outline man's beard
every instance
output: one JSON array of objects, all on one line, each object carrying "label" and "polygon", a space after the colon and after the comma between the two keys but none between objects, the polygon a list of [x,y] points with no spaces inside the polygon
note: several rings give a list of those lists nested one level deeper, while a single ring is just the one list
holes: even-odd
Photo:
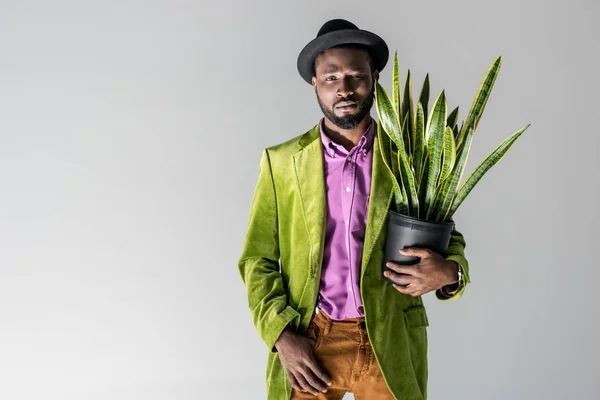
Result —
[{"label": "man's beard", "polygon": [[360,124],[369,113],[373,105],[375,89],[374,86],[361,105],[357,113],[346,115],[340,117],[334,114],[333,108],[337,104],[343,101],[347,101],[349,99],[339,99],[329,110],[322,102],[316,90],[315,91],[319,105],[324,115],[339,128],[347,130],[355,128]]}]

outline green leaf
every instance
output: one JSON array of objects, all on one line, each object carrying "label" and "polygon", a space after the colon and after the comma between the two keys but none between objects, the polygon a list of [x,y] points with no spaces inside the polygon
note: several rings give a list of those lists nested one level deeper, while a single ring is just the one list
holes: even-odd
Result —
[{"label": "green leaf", "polygon": [[404,214],[408,213],[408,208],[404,205],[408,202],[403,195],[399,184],[393,171],[391,167],[392,156],[390,146],[390,140],[387,134],[385,136],[382,132],[383,130],[379,122],[377,125],[377,130],[378,142],[380,147],[380,151],[383,157],[384,163],[389,172],[391,176],[392,183],[394,196],[394,202],[396,206],[396,211]]},{"label": "green leaf", "polygon": [[457,106],[449,115],[447,120],[447,124],[450,128],[454,129],[457,123],[458,117],[459,107]]},{"label": "green leaf", "polygon": [[410,133],[407,126],[409,120],[408,115],[405,119],[404,117],[404,122],[402,126],[403,140],[403,141],[405,145],[405,151],[407,155],[411,154],[412,153],[411,146],[411,142]]},{"label": "green leaf", "polygon": [[398,177],[400,176],[399,169],[398,156],[398,152],[396,147],[394,143],[388,138],[390,141],[392,149],[392,170],[395,176]]},{"label": "green leaf", "polygon": [[397,178],[400,182],[400,188],[403,198],[407,200],[405,202],[403,205],[403,209],[406,211],[402,214],[410,216],[411,214],[411,203],[410,192],[406,190],[406,185],[407,181],[403,178],[401,163],[402,165],[401,158],[401,153],[396,153],[396,162],[398,166]]},{"label": "green leaf", "polygon": [[405,153],[401,152],[398,152],[398,163],[400,167],[399,169],[401,177],[403,183],[402,188],[404,196],[408,197],[409,201],[408,202],[409,214],[405,215],[413,216],[417,216],[419,212],[419,199],[417,193],[417,187],[411,165]]},{"label": "green leaf", "polygon": [[[411,174],[410,169],[404,171],[407,157],[402,137],[402,132],[398,122],[397,114],[384,88],[376,81],[375,92],[375,102],[380,124],[383,129],[396,145],[398,150],[399,168],[401,181],[398,182],[401,195],[400,200],[402,203],[398,205],[399,212],[409,215],[410,205],[410,199],[406,189],[406,185],[410,185],[412,180],[403,178],[405,174]],[[413,178],[412,184],[415,184]],[[398,175],[395,175],[397,180]]]},{"label": "green leaf", "polygon": [[495,165],[499,161],[500,161],[513,144],[530,125],[529,124],[515,132],[507,138],[492,151],[479,165],[468,178],[458,191],[450,209],[449,209],[448,213],[451,217],[464,200],[466,197],[487,171]]},{"label": "green leaf", "polygon": [[381,135],[381,124],[377,122],[377,134],[379,139],[381,152],[384,163],[392,172],[393,170],[392,165],[393,159],[392,157],[391,140],[388,135]]},{"label": "green leaf", "polygon": [[397,52],[395,52],[392,79],[393,79],[392,86],[392,97],[394,109],[396,110],[398,118],[398,124],[401,125],[402,123],[401,115],[400,110],[401,110],[400,95],[399,71],[398,62],[398,57]]},{"label": "green leaf", "polygon": [[429,81],[429,74],[427,73],[423,83],[419,97],[419,101],[421,104],[423,108],[424,117],[424,121],[428,121],[428,117],[429,95],[430,90]]},{"label": "green leaf", "polygon": [[499,56],[489,68],[480,86],[474,99],[467,117],[459,133],[457,141],[457,148],[461,146],[466,131],[470,126],[474,126],[474,132],[482,115],[486,104],[500,69],[502,61],[502,56]]},{"label": "green leaf", "polygon": [[400,208],[409,210],[406,215],[415,215],[418,211],[418,198],[416,192],[416,186],[412,168],[408,161],[408,157],[405,148],[401,128],[398,123],[397,115],[389,98],[383,87],[377,82],[375,91],[376,97],[375,101],[380,123],[383,129],[392,139],[397,146],[400,177],[399,187],[402,194],[402,199],[403,203]]},{"label": "green leaf", "polygon": [[439,222],[445,222],[445,216],[456,194],[456,190],[463,175],[470,149],[473,136],[473,128],[471,127],[467,133],[465,140],[465,144],[458,153],[456,161],[449,178],[444,181],[436,194],[436,198],[434,204],[434,210],[432,213],[432,221]]},{"label": "green leaf", "polygon": [[417,185],[417,189],[420,189],[420,179],[423,171],[423,167],[425,152],[425,146],[424,148],[425,139],[424,128],[425,130],[424,113],[423,108],[420,102],[417,105],[417,111],[415,129],[415,139],[414,154],[413,163]]},{"label": "green leaf", "polygon": [[384,88],[376,81],[375,92],[375,102],[380,124],[399,149],[404,149],[404,145],[402,137],[401,127],[399,124],[399,119],[393,104]]},{"label": "green leaf", "polygon": [[403,132],[407,149],[407,154],[412,154],[414,150],[414,111],[412,95],[412,83],[411,74],[409,68],[407,75],[403,94],[402,109]]},{"label": "green leaf", "polygon": [[[419,199],[424,200],[426,194],[427,186],[426,184],[429,171],[429,166],[428,159],[427,156],[424,160],[423,169],[421,177],[419,180],[419,190],[418,195]],[[426,210],[424,201],[421,201],[420,204],[419,214],[419,218],[424,218],[427,210]]]},{"label": "green leaf", "polygon": [[442,182],[449,176],[453,169],[456,158],[456,152],[454,139],[453,132],[450,126],[446,126],[444,133],[444,141],[443,158],[442,169],[440,175],[438,186]]},{"label": "green leaf", "polygon": [[444,135],[447,112],[447,107],[443,90],[434,103],[433,111],[429,121],[428,130],[427,149],[429,160],[429,172],[427,177],[425,201],[426,213],[426,219],[429,218],[433,209],[433,204],[436,186],[441,166],[441,160],[444,143]]}]

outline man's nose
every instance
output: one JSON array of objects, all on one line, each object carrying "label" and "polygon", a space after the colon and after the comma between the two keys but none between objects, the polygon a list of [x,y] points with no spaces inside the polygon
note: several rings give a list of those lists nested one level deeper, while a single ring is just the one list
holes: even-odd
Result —
[{"label": "man's nose", "polygon": [[337,91],[338,96],[340,97],[344,97],[344,98],[354,93],[354,89],[351,82],[350,78],[344,78],[339,81],[341,81],[340,86]]}]

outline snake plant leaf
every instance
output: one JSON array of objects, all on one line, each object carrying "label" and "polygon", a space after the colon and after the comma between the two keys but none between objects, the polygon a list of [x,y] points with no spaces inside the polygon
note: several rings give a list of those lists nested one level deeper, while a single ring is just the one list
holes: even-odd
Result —
[{"label": "snake plant leaf", "polygon": [[396,50],[394,58],[394,62],[392,76],[393,83],[392,84],[392,96],[393,106],[397,113],[398,120],[398,124],[401,125],[402,123],[401,115],[400,88],[399,75],[398,56]]},{"label": "snake plant leaf", "polygon": [[392,149],[392,170],[394,174],[396,177],[400,176],[399,170],[398,155],[397,149],[395,145],[391,139],[390,140],[390,141]]},{"label": "snake plant leaf", "polygon": [[433,209],[433,202],[438,178],[441,168],[441,160],[444,142],[444,133],[446,124],[447,108],[444,91],[443,90],[434,103],[433,111],[428,126],[429,133],[427,141],[427,149],[429,160],[429,170],[426,183],[425,205],[426,213],[426,219],[429,218]]},{"label": "snake plant leaf", "polygon": [[459,133],[457,141],[457,146],[461,146],[466,130],[472,125],[475,131],[482,115],[486,104],[500,69],[502,62],[502,56],[499,56],[489,68],[478,90],[471,106],[471,108],[463,125]]},{"label": "snake plant leaf", "polygon": [[429,95],[430,90],[429,79],[429,74],[427,73],[423,83],[419,97],[419,101],[417,102],[420,102],[423,108],[424,117],[424,121],[428,121],[428,117]]},{"label": "snake plant leaf", "polygon": [[390,139],[387,134],[383,135],[381,124],[377,123],[377,133],[380,150],[385,165],[389,172],[391,177],[394,196],[394,202],[396,206],[396,211],[406,215],[409,211],[407,205],[406,207],[407,201],[405,194],[404,196],[396,177],[397,176],[393,171],[391,167],[392,155],[390,145]]},{"label": "snake plant leaf", "polygon": [[[427,176],[429,171],[429,167],[428,158],[426,157],[424,161],[422,174],[419,180],[419,185],[418,197],[423,200],[425,198],[427,187],[426,183],[427,181]],[[419,218],[424,218],[427,210],[426,210],[424,201],[421,201],[420,204],[419,214]]]},{"label": "snake plant leaf", "polygon": [[391,101],[384,88],[377,81],[376,83],[375,89],[376,107],[380,124],[382,124],[383,129],[395,143],[398,148],[398,151],[404,151],[404,146],[401,129],[398,116]]},{"label": "snake plant leaf", "polygon": [[450,128],[454,130],[454,129],[457,124],[459,108],[458,105],[449,115],[447,120],[447,124]]},{"label": "snake plant leaf", "polygon": [[471,147],[474,131],[472,126],[465,137],[465,145],[459,150],[453,170],[449,178],[444,181],[436,193],[436,198],[434,202],[434,210],[432,213],[432,221],[439,222],[444,222],[444,218],[448,211],[456,194],[456,190],[462,178],[464,172]]},{"label": "snake plant leaf", "polygon": [[489,68],[479,88],[466,118],[458,128],[459,107],[455,107],[447,117],[447,98],[444,90],[436,99],[431,110],[428,105],[430,92],[429,73],[425,77],[416,107],[413,109],[412,88],[412,77],[409,69],[403,91],[401,93],[397,51],[394,57],[392,98],[377,81],[375,87],[376,107],[379,118],[377,134],[382,157],[392,179],[395,208],[399,213],[434,222],[443,222],[451,219],[456,210],[485,173],[502,158],[517,139],[529,125],[514,133],[497,147],[476,169],[458,190],[470,152],[475,132],[486,105],[501,65],[502,57],[498,57]]},{"label": "snake plant leaf", "polygon": [[397,155],[398,159],[398,167],[400,178],[399,186],[402,194],[402,203],[401,208],[410,210],[407,215],[415,215],[418,211],[418,200],[416,192],[416,185],[411,166],[408,161],[408,156],[406,151],[401,128],[398,123],[393,105],[388,96],[384,88],[377,82],[375,91],[376,95],[376,102],[379,119],[384,131],[391,137],[396,144],[398,149]]},{"label": "snake plant leaf", "polygon": [[410,133],[408,130],[408,124],[409,118],[407,117],[402,120],[404,121],[402,125],[403,141],[405,145],[405,151],[407,155],[411,155],[412,154],[411,145],[411,140]]},{"label": "snake plant leaf", "polygon": [[417,185],[418,189],[420,186],[420,179],[422,174],[425,151],[424,142],[425,144],[425,136],[424,131],[425,127],[424,116],[424,112],[422,104],[419,101],[417,104],[417,111],[415,129],[415,137],[414,154],[413,163]]},{"label": "snake plant leaf", "polygon": [[501,143],[488,155],[470,175],[458,191],[449,210],[447,215],[452,216],[456,210],[461,204],[466,197],[487,171],[500,161],[513,144],[530,125],[530,123],[512,134]]},{"label": "snake plant leaf", "polygon": [[377,134],[380,145],[381,153],[384,163],[389,170],[393,172],[392,165],[393,157],[392,155],[391,140],[388,135],[381,135],[381,124],[377,123]]},{"label": "snake plant leaf", "polygon": [[419,212],[419,201],[417,193],[417,186],[415,180],[412,165],[404,152],[398,152],[398,161],[400,174],[404,189],[406,190],[406,196],[408,196],[408,200],[409,216],[417,216]]},{"label": "snake plant leaf", "polygon": [[[376,107],[380,124],[385,132],[393,141],[396,145],[398,150],[398,159],[402,161],[399,166],[401,181],[398,182],[401,194],[399,201],[398,209],[409,215],[409,199],[405,185],[410,184],[410,179],[404,179],[404,161],[407,157],[402,137],[401,129],[398,123],[397,114],[389,97],[383,87],[377,82],[375,87]],[[410,169],[405,172],[410,173]],[[411,181],[414,183],[414,179]]]},{"label": "snake plant leaf", "polygon": [[[404,90],[402,104],[402,108],[403,132],[407,149],[407,154],[414,154],[414,144],[415,140],[414,135],[414,109],[412,95],[412,82],[410,70],[409,68],[408,70]],[[404,128],[404,124],[406,124],[406,128]]]},{"label": "snake plant leaf", "polygon": [[438,186],[445,180],[446,180],[452,171],[456,158],[456,152],[454,139],[453,132],[450,126],[446,126],[444,133],[444,140],[443,157],[442,168],[438,182]]}]

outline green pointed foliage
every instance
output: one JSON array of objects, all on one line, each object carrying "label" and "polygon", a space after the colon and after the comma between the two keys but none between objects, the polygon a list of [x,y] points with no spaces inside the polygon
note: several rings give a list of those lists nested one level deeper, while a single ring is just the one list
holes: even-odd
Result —
[{"label": "green pointed foliage", "polygon": [[414,134],[414,113],[412,95],[412,82],[410,68],[407,73],[401,110],[403,125],[403,130],[405,141],[405,143],[408,143],[407,148],[407,153],[411,155],[414,151],[414,141],[415,143]]},{"label": "green pointed foliage", "polygon": [[[422,176],[419,181],[420,182],[419,186],[418,197],[423,200],[425,197],[427,187],[426,183],[429,170],[429,163],[425,161],[423,168]],[[426,210],[424,201],[420,201],[419,218],[424,218],[427,210]],[[424,160],[427,161],[427,158]]]},{"label": "green pointed foliage", "polygon": [[384,88],[376,81],[375,91],[375,95],[377,99],[376,103],[376,107],[380,123],[382,124],[384,130],[394,142],[400,152],[400,149],[404,150],[404,146],[401,129],[398,116],[393,104]]},{"label": "green pointed foliage", "polygon": [[408,128],[408,124],[409,118],[407,117],[408,118],[404,118],[404,121],[402,125],[402,134],[403,140],[405,147],[405,151],[407,155],[412,153],[411,147],[412,149],[410,133]]},{"label": "green pointed foliage", "polygon": [[398,172],[400,176],[398,181],[402,198],[400,208],[409,210],[407,215],[414,215],[418,212],[419,202],[415,180],[412,167],[409,161],[402,136],[402,130],[398,124],[395,110],[384,88],[376,82],[377,110],[380,122],[384,130],[397,145]]},{"label": "green pointed foliage", "polygon": [[459,152],[457,156],[456,161],[451,174],[442,184],[437,193],[434,205],[433,216],[430,221],[437,222],[444,222],[448,211],[456,194],[456,190],[461,180],[466,166],[466,162],[470,151],[473,135],[473,128],[470,128],[465,137],[465,144]]},{"label": "green pointed foliage", "polygon": [[400,85],[397,52],[394,59],[392,98],[388,96],[384,88],[377,81],[375,85],[375,100],[379,121],[377,134],[382,157],[391,177],[394,196],[394,206],[397,212],[432,222],[445,222],[451,219],[456,210],[487,171],[499,162],[518,138],[531,125],[527,125],[507,138],[491,153],[479,165],[463,184],[459,187],[470,152],[475,132],[486,105],[501,65],[501,57],[497,58],[489,68],[477,92],[466,119],[458,126],[459,107],[454,108],[448,116],[447,98],[444,89],[435,101],[430,112],[428,105],[429,101],[429,73],[425,77],[415,110],[413,104],[410,69],[408,71],[403,93],[400,93]]},{"label": "green pointed foliage", "polygon": [[395,176],[393,168],[393,158],[391,144],[391,139],[386,135],[381,135],[380,130],[381,132],[381,124],[378,124],[378,132],[377,132],[380,144],[380,147],[383,161],[386,166]]},{"label": "green pointed foliage", "polygon": [[436,100],[433,107],[433,111],[430,118],[428,129],[427,150],[429,157],[429,170],[426,183],[426,192],[424,200],[427,213],[425,218],[429,218],[435,193],[438,178],[441,168],[441,163],[443,147],[447,107],[443,90]]},{"label": "green pointed foliage", "polygon": [[383,133],[381,124],[377,124],[377,128],[378,142],[380,147],[380,151],[385,165],[389,172],[392,182],[394,201],[396,211],[405,215],[409,214],[407,197],[403,194],[398,181],[397,176],[393,171],[391,165],[393,156],[391,152],[390,141],[389,137]]},{"label": "green pointed foliage", "polygon": [[456,143],[458,136],[459,131],[457,125],[454,125],[453,130],[453,137],[454,135],[455,143]]},{"label": "green pointed foliage", "polygon": [[430,91],[429,78],[429,74],[426,74],[421,90],[419,97],[419,101],[418,102],[422,104],[424,116],[424,121],[428,120],[429,98]]},{"label": "green pointed foliage", "polygon": [[458,118],[459,107],[457,106],[449,115],[447,121],[447,125],[452,129],[454,129],[457,124]]},{"label": "green pointed foliage", "polygon": [[466,119],[459,132],[459,136],[457,142],[460,147],[466,130],[472,125],[475,131],[476,130],[479,120],[483,113],[486,104],[500,69],[502,61],[502,57],[500,55],[489,68],[477,92]]},{"label": "green pointed foliage", "polygon": [[499,161],[500,161],[513,144],[530,125],[530,123],[508,137],[487,156],[470,175],[458,191],[450,209],[448,215],[453,215],[456,210],[487,171],[493,167]]},{"label": "green pointed foliage", "polygon": [[[406,154],[402,137],[402,133],[398,121],[397,113],[394,108],[393,104],[384,88],[376,81],[375,94],[377,99],[376,104],[380,124],[385,132],[392,140],[396,145],[398,149],[398,154],[406,158]],[[406,210],[407,215],[410,215],[410,206],[406,186],[409,182],[401,177],[405,174],[401,173],[395,176],[398,182],[401,195],[399,199],[398,209]],[[402,163],[399,162],[398,168],[402,172]]]},{"label": "green pointed foliage", "polygon": [[424,113],[423,108],[420,102],[417,105],[417,111],[415,127],[415,141],[414,150],[413,165],[418,186],[420,183],[420,178],[422,173],[425,153],[424,142],[425,144],[425,124]]},{"label": "green pointed foliage", "polygon": [[402,123],[401,115],[400,110],[401,110],[400,93],[399,71],[398,58],[397,51],[396,50],[394,58],[393,70],[392,75],[393,75],[392,96],[393,106],[396,111],[398,120],[398,124],[401,125]]},{"label": "green pointed foliage", "polygon": [[419,201],[417,193],[417,188],[411,165],[404,152],[398,152],[398,161],[400,173],[402,181],[406,183],[404,187],[406,191],[406,195],[409,200],[408,206],[410,211],[410,216],[416,216],[418,212],[419,205]]},{"label": "green pointed foliage", "polygon": [[446,180],[452,171],[452,169],[454,166],[456,156],[456,152],[454,138],[452,129],[447,125],[444,132],[444,141],[443,154],[442,169],[440,175],[438,184]]}]

